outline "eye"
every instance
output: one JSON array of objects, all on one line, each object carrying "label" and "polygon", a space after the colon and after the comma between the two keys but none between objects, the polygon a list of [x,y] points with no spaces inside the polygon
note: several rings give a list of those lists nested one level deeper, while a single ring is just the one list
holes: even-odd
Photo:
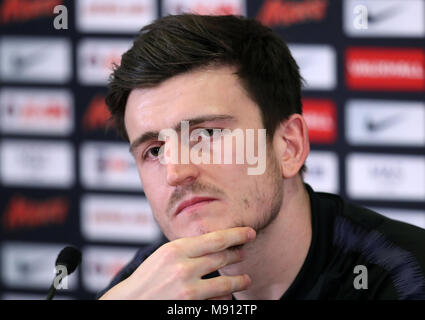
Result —
[{"label": "eye", "polygon": [[202,134],[208,137],[213,137],[214,133],[214,129],[212,128],[205,128],[207,129],[203,129],[201,132],[201,134]]},{"label": "eye", "polygon": [[159,157],[162,151],[162,146],[155,146],[146,150],[146,151],[143,156],[143,158],[144,160],[150,158],[148,159],[154,160],[158,157]]}]

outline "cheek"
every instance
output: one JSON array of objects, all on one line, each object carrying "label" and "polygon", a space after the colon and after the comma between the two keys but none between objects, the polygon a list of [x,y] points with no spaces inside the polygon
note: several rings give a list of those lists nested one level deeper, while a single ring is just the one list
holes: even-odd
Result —
[{"label": "cheek", "polygon": [[139,169],[139,174],[143,190],[147,199],[148,199],[150,205],[153,212],[157,218],[164,214],[167,203],[163,199],[168,199],[165,193],[166,192],[162,187],[158,175],[151,175],[141,174]]}]

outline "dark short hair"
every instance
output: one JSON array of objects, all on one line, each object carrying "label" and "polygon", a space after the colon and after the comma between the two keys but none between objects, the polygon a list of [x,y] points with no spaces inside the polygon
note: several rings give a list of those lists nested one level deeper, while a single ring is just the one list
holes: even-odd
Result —
[{"label": "dark short hair", "polygon": [[182,14],[163,17],[142,28],[133,45],[122,57],[121,64],[115,67],[110,79],[106,103],[111,114],[111,118],[120,135],[128,140],[124,122],[125,105],[132,89],[154,87],[173,76],[212,65],[228,65],[236,67],[236,73],[249,96],[259,106],[269,142],[279,123],[295,113],[302,114],[301,93],[302,79],[297,65],[284,41],[269,28],[252,19],[233,15],[218,16]]}]

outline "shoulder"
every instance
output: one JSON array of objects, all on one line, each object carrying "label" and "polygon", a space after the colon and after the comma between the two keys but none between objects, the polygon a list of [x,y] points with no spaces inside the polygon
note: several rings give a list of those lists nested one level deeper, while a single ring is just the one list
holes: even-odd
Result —
[{"label": "shoulder", "polygon": [[[321,202],[333,204],[326,207],[332,208],[332,238],[332,258],[327,268],[339,277],[341,283],[345,284],[340,287],[336,296],[343,297],[353,297],[371,299],[425,299],[425,230],[410,224],[391,219],[372,210],[348,202],[337,195],[317,192],[314,196]],[[353,281],[356,275],[353,271],[355,266],[365,266],[369,276],[369,290],[353,290]]]},{"label": "shoulder", "polygon": [[374,234],[379,235],[391,243],[407,250],[418,251],[418,255],[423,255],[425,259],[425,252],[424,248],[425,240],[425,229],[400,221],[392,219],[372,210],[349,202],[337,195],[328,193],[315,192],[316,196],[323,201],[326,201],[334,203],[334,235],[334,242],[346,234],[348,234],[357,239],[367,236],[371,237]]},{"label": "shoulder", "polygon": [[357,206],[344,201],[342,211],[335,217],[333,241],[335,246],[342,250],[348,256],[359,255],[371,271],[381,271],[375,273],[375,283],[371,284],[375,299],[388,298],[388,292],[395,293],[393,299],[425,299],[425,230],[409,224],[391,219],[369,209]]},{"label": "shoulder", "polygon": [[[344,224],[349,225],[361,232],[366,236],[378,238],[384,239],[391,244],[407,251],[415,252],[418,258],[425,259],[425,252],[424,248],[425,240],[425,229],[400,221],[391,219],[376,212],[369,209],[352,204],[348,202],[344,201],[341,213],[337,219],[336,225],[342,228]],[[425,265],[425,260],[421,262],[424,267]]]}]

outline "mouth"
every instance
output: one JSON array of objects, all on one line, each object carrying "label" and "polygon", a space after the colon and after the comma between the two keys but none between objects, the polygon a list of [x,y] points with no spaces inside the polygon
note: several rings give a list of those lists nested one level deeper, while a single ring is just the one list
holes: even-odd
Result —
[{"label": "mouth", "polygon": [[183,211],[186,212],[190,210],[198,208],[211,202],[217,200],[216,198],[206,197],[194,197],[180,203],[177,208],[175,212],[174,216],[176,216],[183,212]]}]

